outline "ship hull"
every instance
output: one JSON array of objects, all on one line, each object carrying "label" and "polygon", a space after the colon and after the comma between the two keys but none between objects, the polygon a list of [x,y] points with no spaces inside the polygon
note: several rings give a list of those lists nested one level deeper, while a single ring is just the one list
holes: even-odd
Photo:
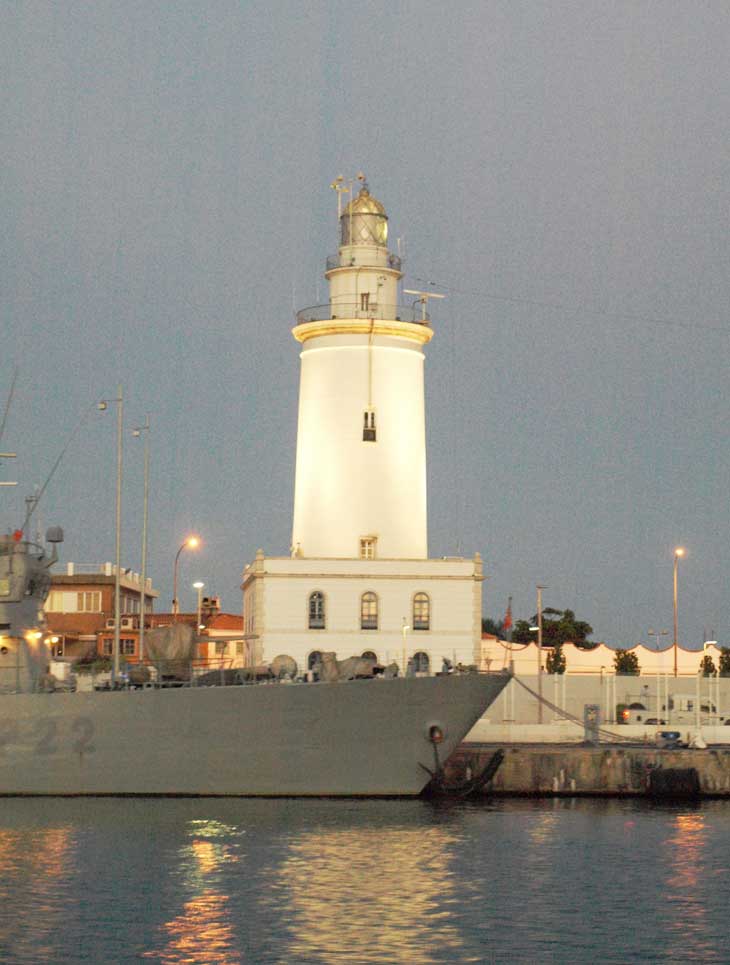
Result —
[{"label": "ship hull", "polygon": [[3,695],[0,699],[0,795],[378,796],[418,795],[435,766],[434,746],[429,739],[429,727],[437,724],[445,736],[438,748],[438,760],[444,762],[510,679],[504,674],[468,674],[386,680],[361,680],[337,683],[180,688],[109,692]]}]

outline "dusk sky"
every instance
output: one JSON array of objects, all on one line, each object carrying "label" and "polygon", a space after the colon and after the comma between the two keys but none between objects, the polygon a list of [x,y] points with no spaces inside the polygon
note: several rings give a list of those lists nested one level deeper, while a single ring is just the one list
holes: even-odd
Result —
[{"label": "dusk sky", "polygon": [[180,558],[180,607],[194,609],[196,579],[221,596],[225,611],[241,612],[241,570],[261,546],[268,555],[287,555],[290,547],[299,361],[292,310],[326,301],[325,258],[337,249],[335,177],[364,171],[405,254],[405,288],[432,287],[448,297],[433,305],[434,338],[426,350],[430,555],[481,555],[485,558],[484,613],[500,620],[511,594],[515,618],[532,616],[538,582],[547,606],[572,609],[594,627],[593,639],[624,646],[647,641],[648,628],[672,630],[673,547],[686,546],[679,574],[679,641],[699,646],[704,636],[730,646],[730,619],[725,601],[730,573],[728,371],[730,339],[730,8],[724,0],[397,2],[95,1],[7,2],[2,5],[0,106],[1,314],[0,395],[4,404],[16,365],[19,377],[1,448],[19,452],[0,466],[0,478],[19,480],[17,489],[0,489],[0,525],[9,530],[21,524],[25,494],[43,481],[74,428],[84,419],[42,502],[42,524],[64,526],[63,559],[92,564],[114,559],[116,413],[94,408],[122,382],[125,398],[123,565],[140,569],[143,446],[129,431],[149,414],[152,426],[149,573],[162,594],[156,610],[170,609],[174,554],[188,532],[200,533],[205,546]]}]

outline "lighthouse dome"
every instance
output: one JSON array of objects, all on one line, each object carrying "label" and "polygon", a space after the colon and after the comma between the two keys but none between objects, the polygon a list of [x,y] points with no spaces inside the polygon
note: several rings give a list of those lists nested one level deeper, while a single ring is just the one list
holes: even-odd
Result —
[{"label": "lighthouse dome", "polygon": [[383,205],[370,194],[367,187],[363,186],[358,194],[345,208],[341,216],[341,245],[370,245],[387,246],[387,216]]}]

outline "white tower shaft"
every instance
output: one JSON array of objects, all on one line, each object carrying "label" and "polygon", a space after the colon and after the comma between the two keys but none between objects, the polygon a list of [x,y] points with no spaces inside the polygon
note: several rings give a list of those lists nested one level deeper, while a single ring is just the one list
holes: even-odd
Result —
[{"label": "white tower shaft", "polygon": [[382,206],[363,189],[341,214],[342,243],[338,256],[328,262],[329,304],[300,312],[293,334],[302,345],[292,550],[297,556],[349,558],[364,556],[405,559],[427,559],[427,514],[423,347],[433,333],[420,310],[398,305],[400,260],[386,249],[387,220]]}]

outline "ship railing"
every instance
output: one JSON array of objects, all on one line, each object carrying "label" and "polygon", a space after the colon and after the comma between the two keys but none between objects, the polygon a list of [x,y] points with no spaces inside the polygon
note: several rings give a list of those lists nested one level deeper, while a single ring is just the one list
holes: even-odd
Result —
[{"label": "ship railing", "polygon": [[316,321],[343,319],[353,319],[399,321],[418,324],[427,325],[430,319],[427,313],[424,319],[422,308],[411,305],[383,305],[371,303],[368,307],[362,307],[361,303],[340,303],[314,306],[305,308],[296,313],[296,321],[298,325]]}]

